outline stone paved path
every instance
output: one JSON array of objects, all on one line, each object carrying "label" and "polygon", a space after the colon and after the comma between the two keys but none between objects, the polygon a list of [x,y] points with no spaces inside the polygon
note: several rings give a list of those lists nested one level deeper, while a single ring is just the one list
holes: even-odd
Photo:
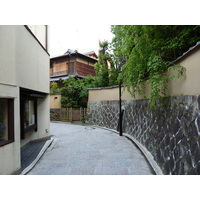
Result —
[{"label": "stone paved path", "polygon": [[148,163],[142,154],[131,141],[124,137],[121,137],[111,131],[89,126],[85,126],[62,123],[51,123],[51,135],[54,135],[54,141],[36,165],[27,175],[150,175],[154,174],[151,169]]}]

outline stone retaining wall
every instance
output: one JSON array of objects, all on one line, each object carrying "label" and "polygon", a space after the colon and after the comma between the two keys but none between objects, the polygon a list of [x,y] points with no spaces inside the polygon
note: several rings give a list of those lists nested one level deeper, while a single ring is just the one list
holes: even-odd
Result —
[{"label": "stone retaining wall", "polygon": [[[123,131],[132,136],[149,150],[154,157],[155,160],[162,170],[164,174],[200,174],[200,99],[200,95],[189,95],[187,96],[182,96],[166,98],[164,100],[164,107],[160,107],[157,111],[152,111],[147,108],[147,100],[126,100],[122,101],[123,107],[125,110],[123,120]],[[101,126],[117,130],[119,111],[119,106],[118,101],[92,101],[88,103],[88,122],[92,124]]]}]

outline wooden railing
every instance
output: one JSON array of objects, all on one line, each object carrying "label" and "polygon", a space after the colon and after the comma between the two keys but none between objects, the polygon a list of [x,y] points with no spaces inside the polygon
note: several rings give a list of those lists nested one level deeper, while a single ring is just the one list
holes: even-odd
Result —
[{"label": "wooden railing", "polygon": [[50,72],[50,76],[54,76],[61,75],[68,74],[68,71],[66,70],[62,71],[52,72]]}]

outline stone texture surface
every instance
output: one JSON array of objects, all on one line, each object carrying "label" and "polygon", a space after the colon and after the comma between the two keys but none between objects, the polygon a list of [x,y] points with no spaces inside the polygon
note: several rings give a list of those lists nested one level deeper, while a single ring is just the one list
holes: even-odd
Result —
[{"label": "stone texture surface", "polygon": [[[164,174],[200,174],[200,99],[199,95],[188,96],[184,96],[165,98],[163,102],[164,106],[163,107],[159,107],[157,111],[148,110],[147,100],[131,100],[123,101],[123,106],[125,109],[123,120],[123,131],[129,134],[135,138],[149,150],[154,157],[155,160],[163,171]],[[101,102],[88,102],[88,122],[92,124],[101,126],[117,130],[119,111],[119,106],[118,101],[103,101]]]},{"label": "stone texture surface", "polygon": [[108,130],[86,126],[75,125],[67,123],[51,123],[51,134],[53,134],[54,140],[50,147],[46,151],[43,156],[32,170],[27,175],[137,175],[150,175],[154,174],[148,162],[138,148],[129,140],[125,137],[120,137],[119,135]]}]

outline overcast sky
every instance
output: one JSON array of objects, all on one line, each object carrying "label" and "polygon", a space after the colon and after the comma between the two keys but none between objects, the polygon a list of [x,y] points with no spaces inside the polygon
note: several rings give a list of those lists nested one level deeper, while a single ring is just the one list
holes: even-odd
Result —
[{"label": "overcast sky", "polygon": [[98,56],[99,44],[99,40],[101,41],[106,40],[110,42],[112,41],[113,35],[111,32],[111,25],[101,24],[96,25],[91,23],[92,24],[70,24],[66,23],[66,25],[50,25],[50,55],[53,56],[64,54],[68,49],[77,50],[78,50],[78,52],[82,53],[90,51],[94,51]]}]

